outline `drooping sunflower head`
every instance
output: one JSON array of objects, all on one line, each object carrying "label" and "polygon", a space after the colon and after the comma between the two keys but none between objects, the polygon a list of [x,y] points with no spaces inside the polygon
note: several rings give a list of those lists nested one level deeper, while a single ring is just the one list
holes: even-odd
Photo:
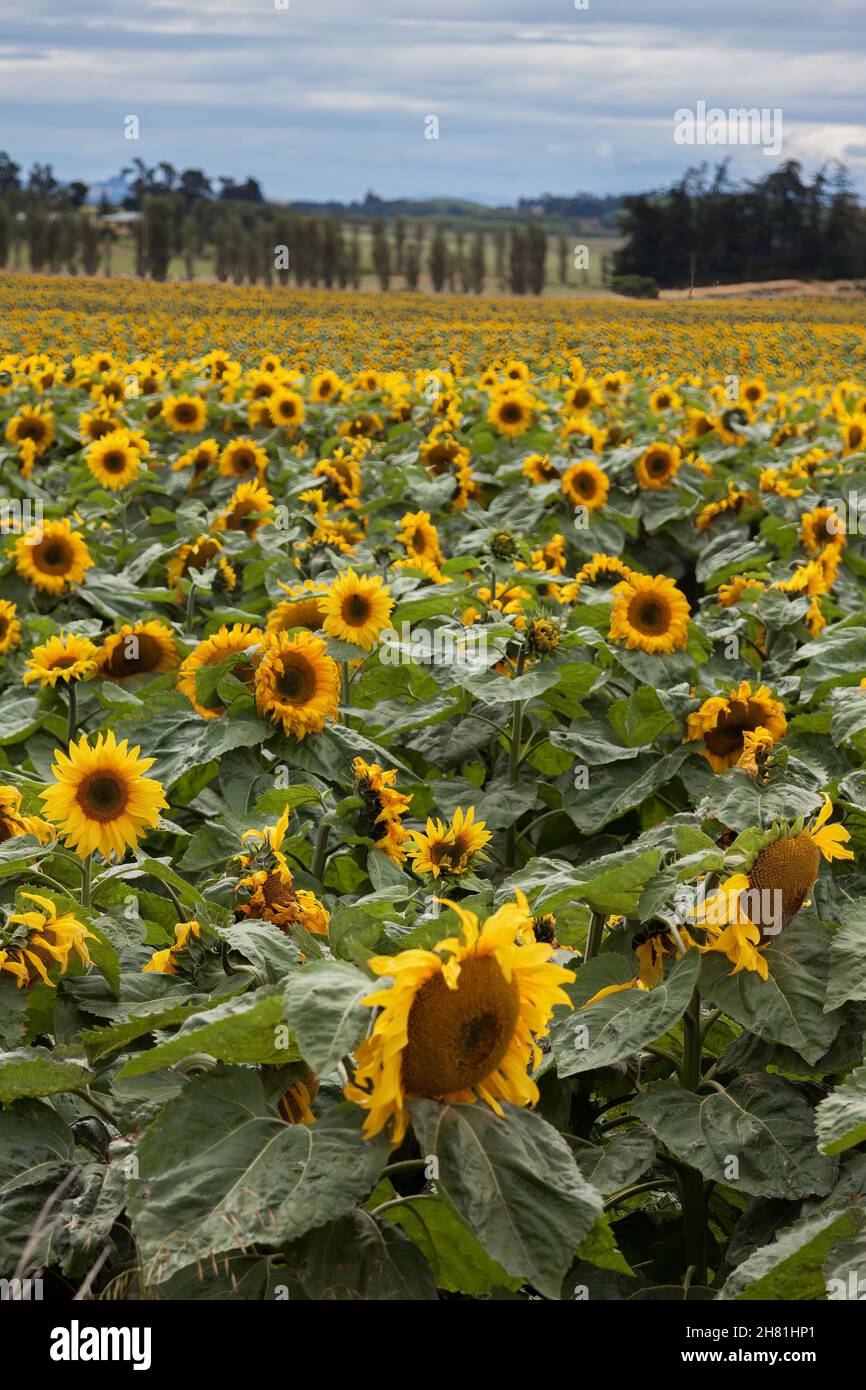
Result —
[{"label": "drooping sunflower head", "polygon": [[230,590],[235,587],[236,581],[235,571],[222,554],[222,544],[217,538],[209,535],[200,535],[195,542],[184,543],[168,564],[168,582],[174,586],[192,570],[202,570],[215,559],[224,586]]},{"label": "drooping sunflower head", "polygon": [[171,430],[176,433],[188,432],[193,433],[201,432],[204,428],[207,416],[207,410],[205,402],[200,396],[188,394],[167,397],[162,404],[161,414]]},{"label": "drooping sunflower head", "polygon": [[430,513],[425,511],[406,512],[401,519],[396,539],[404,546],[409,556],[429,560],[437,566],[443,563],[444,558],[441,548],[438,529],[432,522]]},{"label": "drooping sunflower head", "polygon": [[281,724],[286,735],[302,740],[310,733],[320,733],[326,722],[337,718],[339,695],[339,667],[328,654],[323,640],[309,632],[302,631],[291,637],[283,630],[266,639],[263,656],[255,674],[255,696],[259,714]]},{"label": "drooping sunflower head", "polygon": [[474,822],[475,810],[472,806],[465,813],[459,806],[447,828],[442,821],[428,818],[425,831],[410,830],[409,834],[415,843],[413,851],[413,868],[416,873],[452,879],[460,878],[470,871],[477,860],[487,858],[483,850],[492,838],[484,821]]},{"label": "drooping sunflower head", "polygon": [[106,638],[98,654],[98,673],[106,679],[121,681],[131,677],[159,673],[174,669],[179,661],[174,635],[171,628],[161,622],[153,620],[125,624],[115,633]]},{"label": "drooping sunflower head", "polygon": [[22,891],[21,897],[36,906],[8,915],[8,927],[17,927],[25,933],[18,944],[17,935],[6,945],[0,944],[0,974],[5,972],[15,978],[18,989],[29,988],[40,981],[52,988],[56,986],[49,973],[57,964],[61,975],[67,974],[72,954],[85,967],[91,963],[86,941],[97,938],[73,913],[58,914],[55,903],[44,895]]},{"label": "drooping sunflower head", "polygon": [[0,785],[0,843],[25,835],[32,835],[42,843],[46,843],[55,837],[53,828],[37,816],[23,814],[21,810],[21,793],[16,787],[9,785]]},{"label": "drooping sunflower head", "polygon": [[1,656],[20,645],[21,637],[21,625],[17,617],[17,604],[4,599],[0,599],[0,654]]},{"label": "drooping sunflower head", "polygon": [[198,698],[196,673],[206,667],[217,667],[232,657],[242,658],[235,662],[231,674],[252,692],[255,672],[263,639],[261,630],[245,623],[234,623],[230,629],[224,625],[213,635],[202,640],[184,660],[180,668],[177,684],[178,690],[184,693],[201,716],[208,719],[218,717],[226,711],[215,694],[207,705]]},{"label": "drooping sunflower head", "polygon": [[404,846],[409,834],[402,825],[402,817],[409,809],[412,798],[397,791],[395,787],[397,773],[395,769],[384,770],[376,763],[368,764],[361,756],[354,758],[353,767],[356,794],[363,802],[363,809],[357,813],[356,828],[358,834],[372,840],[375,847],[381,849],[396,864],[402,864],[407,856]]},{"label": "drooping sunflower head", "polygon": [[68,754],[55,749],[56,762],[52,768],[56,783],[42,794],[46,818],[59,827],[68,845],[82,858],[98,849],[107,860],[116,855],[119,859],[158,823],[160,811],[168,806],[160,782],[144,776],[155,760],[139,757],[140,747],[129,750],[126,739],[118,744],[113,731],[104,736],[99,735],[91,748],[85,735],[69,745]]},{"label": "drooping sunflower head", "polygon": [[338,449],[333,458],[320,459],[314,467],[313,472],[316,477],[323,480],[322,491],[325,501],[343,507],[356,507],[360,505],[362,485],[362,473],[356,460]]},{"label": "drooping sunflower head", "polygon": [[531,931],[532,918],[525,898],[518,889],[515,902],[506,904],[479,926],[477,916],[449,902],[460,922],[461,936],[441,940],[432,951],[408,950],[393,957],[374,957],[369,964],[377,975],[390,977],[392,983],[368,996],[363,1002],[378,1011],[370,1038],[358,1048],[355,1082],[345,1089],[347,1097],[368,1111],[364,1134],[372,1138],[390,1123],[392,1144],[400,1144],[408,1124],[407,1102],[419,1096],[457,1103],[485,1102],[501,1115],[501,1101],[523,1106],[537,1104],[538,1090],[530,1074],[540,1061],[539,1040],[546,1035],[555,1005],[571,1005],[561,985],[574,979],[573,973],[550,962],[554,948],[548,944],[519,944]]},{"label": "drooping sunflower head", "polygon": [[569,466],[563,475],[561,485],[563,493],[575,507],[581,506],[591,511],[604,507],[607,500],[610,485],[609,480],[600,466],[593,459],[584,459]]},{"label": "drooping sunflower head", "polygon": [[611,639],[625,642],[627,647],[650,653],[671,653],[685,648],[687,642],[690,606],[673,579],[661,575],[651,576],[633,574],[615,587],[609,634]]},{"label": "drooping sunflower head", "polygon": [[220,452],[218,442],[213,439],[205,439],[191,449],[180,455],[172,465],[172,471],[176,472],[188,468],[192,468],[193,474],[187,487],[191,490],[200,482],[207,471],[216,464]]},{"label": "drooping sunflower head", "polygon": [[[754,851],[747,862],[748,888],[769,896],[773,920],[787,921],[808,903],[819,869],[822,857],[830,863],[835,859],[854,859],[854,853],[845,846],[851,835],[846,828],[838,824],[827,824],[834,810],[829,797],[825,797],[822,809],[809,825],[802,820],[777,824],[764,835],[762,845]],[[752,917],[766,929],[767,923]]]},{"label": "drooping sunflower head", "polygon": [[688,716],[686,741],[702,740],[701,752],[715,772],[721,773],[738,762],[744,753],[746,736],[761,728],[775,742],[787,733],[787,721],[783,704],[773,697],[766,686],[760,685],[754,689],[749,681],[743,681],[727,695],[714,696],[704,701],[700,708]]},{"label": "drooping sunflower head", "polygon": [[71,520],[65,518],[58,521],[47,521],[42,524],[41,536],[36,528],[17,539],[15,548],[16,568],[20,576],[41,591],[56,595],[63,594],[69,585],[82,583],[86,570],[94,564],[86,543],[79,533],[73,530]]},{"label": "drooping sunflower head", "polygon": [[38,680],[41,688],[55,687],[58,681],[68,684],[87,678],[95,673],[98,655],[98,649],[88,638],[61,631],[34,648],[26,663],[26,669],[23,679],[24,685]]},{"label": "drooping sunflower head", "polygon": [[325,617],[323,628],[328,635],[371,651],[383,629],[389,626],[391,612],[394,604],[387,587],[378,576],[359,575],[350,567],[335,580],[322,604]]},{"label": "drooping sunflower head", "polygon": [[532,453],[523,460],[522,469],[523,475],[535,484],[543,484],[557,479],[561,476],[558,467],[547,454]]},{"label": "drooping sunflower head", "polygon": [[845,545],[845,524],[844,519],[837,509],[832,507],[819,507],[811,511],[807,511],[801,516],[800,535],[802,545],[809,554],[815,554],[824,550],[831,545],[839,549]]},{"label": "drooping sunflower head", "polygon": [[120,428],[105,434],[90,445],[85,454],[87,465],[94,477],[105,487],[112,491],[119,491],[134,481],[140,471],[141,455],[138,449],[133,446],[127,430]]}]

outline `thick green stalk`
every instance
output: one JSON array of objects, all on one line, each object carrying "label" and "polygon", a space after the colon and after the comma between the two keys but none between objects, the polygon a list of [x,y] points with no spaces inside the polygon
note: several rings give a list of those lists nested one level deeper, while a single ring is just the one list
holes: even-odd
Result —
[{"label": "thick green stalk", "polygon": [[[684,1217],[687,1267],[694,1267],[693,1282],[702,1285],[707,1283],[707,1208],[702,1173],[691,1167],[684,1167],[678,1176]],[[701,1083],[702,1038],[701,1033],[701,1004],[699,991],[695,989],[683,1020],[683,1054],[681,1077],[683,1087],[696,1093]]]}]

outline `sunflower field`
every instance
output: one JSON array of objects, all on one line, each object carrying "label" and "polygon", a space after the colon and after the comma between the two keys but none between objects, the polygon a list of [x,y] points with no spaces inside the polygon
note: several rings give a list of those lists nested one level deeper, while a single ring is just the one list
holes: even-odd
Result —
[{"label": "sunflower field", "polygon": [[866,1278],[866,613],[866,312],[850,304],[572,305],[347,296],[340,309],[316,293],[51,282],[5,279],[0,374],[0,1278],[41,1278],[48,1297],[108,1300],[829,1300]]}]

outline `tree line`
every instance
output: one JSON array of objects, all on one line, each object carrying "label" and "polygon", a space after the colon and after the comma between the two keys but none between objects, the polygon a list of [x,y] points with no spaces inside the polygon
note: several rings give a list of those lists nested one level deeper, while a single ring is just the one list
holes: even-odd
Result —
[{"label": "tree line", "polygon": [[729,177],[727,160],[710,175],[706,165],[689,169],[679,181],[665,191],[625,197],[619,224],[628,241],[614,256],[615,275],[651,277],[663,288],[782,279],[855,279],[866,275],[866,215],[843,166],[833,163],[819,170],[811,181],[804,176],[800,164],[792,160],[780,165],[758,180],[735,184]]}]

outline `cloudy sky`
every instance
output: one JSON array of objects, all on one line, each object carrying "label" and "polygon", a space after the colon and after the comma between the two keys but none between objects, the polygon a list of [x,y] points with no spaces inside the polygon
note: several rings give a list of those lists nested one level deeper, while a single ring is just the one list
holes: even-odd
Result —
[{"label": "cloudy sky", "polygon": [[[866,189],[866,114],[863,73],[866,8],[861,0],[822,0],[818,5],[776,0],[576,0],[485,0],[75,0],[0,0],[0,146],[27,168],[35,160],[52,162],[59,177],[95,180],[114,174],[135,157],[237,177],[256,176],[272,198],[361,198],[370,187],[383,196],[454,195],[495,203],[544,192],[619,192],[660,185],[712,151],[676,145],[673,111],[697,105],[782,109],[784,158],[798,157],[810,171],[831,157],[846,161],[859,188]],[[733,172],[752,177],[776,163],[754,146],[731,149]],[[138,116],[140,140],[124,139],[124,119]],[[438,117],[439,139],[425,139],[426,117]]]}]

